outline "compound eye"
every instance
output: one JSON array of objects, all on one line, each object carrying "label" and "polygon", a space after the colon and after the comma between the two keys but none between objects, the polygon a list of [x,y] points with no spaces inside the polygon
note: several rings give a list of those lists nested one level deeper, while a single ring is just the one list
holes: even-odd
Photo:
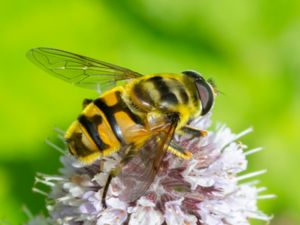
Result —
[{"label": "compound eye", "polygon": [[201,115],[204,115],[209,112],[213,104],[214,100],[214,96],[212,88],[206,81],[201,80],[197,80],[196,83],[196,85],[202,108]]},{"label": "compound eye", "polygon": [[199,80],[197,79],[201,80],[204,80],[202,76],[197,72],[195,71],[190,70],[186,71],[183,71],[182,73],[189,77]]}]

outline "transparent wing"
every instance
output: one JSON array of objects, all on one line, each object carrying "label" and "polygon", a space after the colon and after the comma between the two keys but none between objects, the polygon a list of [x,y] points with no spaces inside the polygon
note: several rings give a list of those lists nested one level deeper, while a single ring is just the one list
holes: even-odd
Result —
[{"label": "transparent wing", "polygon": [[136,200],[144,194],[148,189],[152,183],[159,170],[161,164],[170,142],[173,137],[177,125],[177,121],[174,121],[167,126],[164,130],[154,135],[146,141],[144,145],[139,151],[137,155],[130,161],[126,165],[118,177],[121,181],[125,188],[123,192],[121,192],[120,197],[123,200],[127,202],[131,202]]},{"label": "transparent wing", "polygon": [[35,48],[28,51],[27,55],[30,60],[38,66],[48,72],[54,76],[72,84],[85,88],[104,91],[116,86],[117,82],[126,80],[142,76],[142,75],[138,73],[125,68],[101,61],[87,57],[61,50],[50,48]]}]

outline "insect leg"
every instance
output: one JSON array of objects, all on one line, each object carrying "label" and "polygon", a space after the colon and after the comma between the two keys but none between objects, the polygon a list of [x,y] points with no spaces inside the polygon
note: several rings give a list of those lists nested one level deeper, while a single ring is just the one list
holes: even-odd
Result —
[{"label": "insect leg", "polygon": [[112,169],[109,174],[108,178],[104,187],[103,193],[101,201],[103,208],[107,208],[106,201],[106,197],[109,185],[110,185],[112,178],[118,175],[119,173],[118,169],[119,167],[119,166],[116,168]]},{"label": "insect leg", "polygon": [[187,125],[182,128],[181,129],[181,130],[183,133],[191,135],[191,139],[194,138],[199,137],[203,137],[207,136],[208,132],[206,130],[202,130],[195,128],[194,128],[190,126]]},{"label": "insect leg", "polygon": [[107,208],[106,199],[107,192],[110,184],[113,178],[118,176],[122,170],[122,169],[136,154],[136,150],[133,145],[132,147],[131,145],[125,150],[125,154],[123,158],[119,164],[116,167],[111,170],[108,177],[105,185],[104,188],[101,201],[103,208]]},{"label": "insect leg", "polygon": [[184,148],[173,141],[171,141],[169,145],[167,150],[173,154],[181,158],[188,160],[192,158],[192,153],[188,151]]}]

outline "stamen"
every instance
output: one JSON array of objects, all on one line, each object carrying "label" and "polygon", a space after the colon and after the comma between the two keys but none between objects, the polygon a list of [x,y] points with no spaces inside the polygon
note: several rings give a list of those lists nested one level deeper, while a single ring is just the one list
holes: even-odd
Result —
[{"label": "stamen", "polygon": [[267,172],[267,170],[262,170],[258,171],[250,173],[243,175],[240,176],[236,178],[237,180],[238,181],[250,178],[263,174]]},{"label": "stamen", "polygon": [[250,155],[263,150],[263,148],[261,147],[256,148],[251,150],[249,150],[245,152],[244,153],[245,156]]}]

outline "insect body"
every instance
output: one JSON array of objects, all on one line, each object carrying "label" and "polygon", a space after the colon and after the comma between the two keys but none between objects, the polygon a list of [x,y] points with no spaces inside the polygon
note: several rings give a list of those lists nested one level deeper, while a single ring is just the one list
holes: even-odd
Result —
[{"label": "insect body", "polygon": [[[211,85],[197,73],[192,71],[186,71],[180,74],[173,74],[163,73],[144,76],[136,72],[104,62],[60,50],[47,48],[37,48],[29,51],[28,56],[36,64],[57,77],[78,86],[99,90],[107,90],[96,99],[84,101],[84,110],[75,122],[66,131],[65,138],[68,144],[70,153],[85,163],[91,163],[104,156],[117,152],[122,158],[120,164],[110,172],[102,197],[102,204],[106,206],[105,199],[108,188],[112,178],[119,175],[123,167],[139,154],[147,154],[141,173],[147,174],[147,178],[140,187],[135,189],[134,193],[128,192],[127,200],[132,201],[141,196],[147,189],[152,182],[159,169],[160,163],[166,151],[170,152],[181,158],[190,159],[192,154],[171,140],[175,132],[179,134],[188,133],[194,136],[204,136],[206,132],[189,127],[188,122],[195,117],[206,114],[212,107],[215,93]],[[142,149],[151,144],[151,152],[143,153]],[[121,81],[126,81],[121,85],[116,84]]]}]

